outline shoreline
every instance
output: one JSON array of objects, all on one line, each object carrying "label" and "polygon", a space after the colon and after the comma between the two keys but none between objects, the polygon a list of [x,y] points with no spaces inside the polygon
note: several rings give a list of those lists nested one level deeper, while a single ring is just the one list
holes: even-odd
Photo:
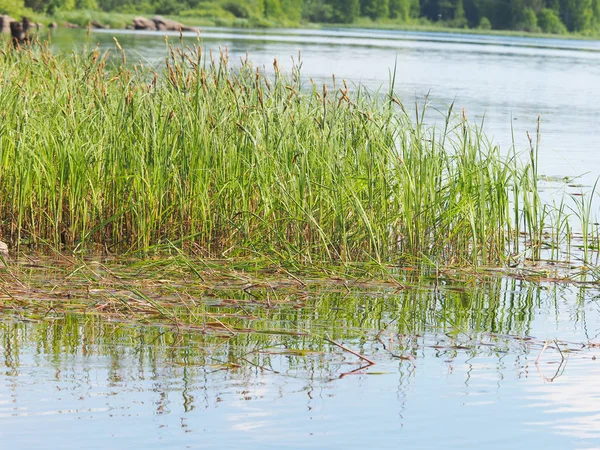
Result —
[{"label": "shoreline", "polygon": [[[62,13],[51,16],[37,14],[33,13],[27,16],[35,23],[41,27],[58,28],[104,29],[154,31],[177,31],[179,26],[186,30],[208,27],[250,29],[275,29],[279,28],[321,30],[333,29],[348,30],[368,30],[455,34],[462,35],[508,37],[520,37],[536,39],[552,39],[598,41],[600,37],[577,33],[557,34],[511,30],[486,30],[474,28],[457,28],[434,24],[421,24],[376,22],[364,20],[351,24],[337,24],[304,22],[298,23],[261,21],[252,19],[232,19],[177,16],[143,15],[112,13],[97,11],[82,10]],[[143,19],[148,24],[158,17],[174,26],[170,28],[135,28],[137,22]]]}]

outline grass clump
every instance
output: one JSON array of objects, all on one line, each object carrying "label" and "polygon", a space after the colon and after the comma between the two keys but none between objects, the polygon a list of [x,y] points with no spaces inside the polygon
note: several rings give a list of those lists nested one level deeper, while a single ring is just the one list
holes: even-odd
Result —
[{"label": "grass clump", "polygon": [[56,21],[58,24],[71,23],[75,24],[85,29],[91,21],[96,21],[107,27],[114,28],[126,28],[126,26],[131,24],[135,15],[133,14],[109,12],[90,10],[63,11],[59,10],[48,16],[47,20]]},{"label": "grass clump", "polygon": [[[414,259],[444,264],[495,264],[503,261],[519,237],[520,226],[534,235],[531,224],[541,223],[529,199],[538,192],[514,186],[534,186],[532,171],[513,158],[504,159],[479,130],[449,111],[444,130],[426,127],[421,110],[410,114],[392,92],[382,95],[359,88],[351,93],[346,84],[322,86],[302,81],[298,65],[286,77],[275,60],[272,76],[244,61],[234,69],[226,52],[214,57],[195,45],[184,50],[172,47],[163,70],[128,65],[123,52],[121,64],[110,64],[108,55],[95,50],[79,54],[53,54],[46,48],[3,49],[0,60],[0,237],[16,247],[28,246],[72,250],[103,248],[112,253],[178,247],[185,251],[196,249],[206,256],[263,257],[305,265],[318,261],[396,263]],[[514,209],[514,205],[530,205],[527,214]]]}]

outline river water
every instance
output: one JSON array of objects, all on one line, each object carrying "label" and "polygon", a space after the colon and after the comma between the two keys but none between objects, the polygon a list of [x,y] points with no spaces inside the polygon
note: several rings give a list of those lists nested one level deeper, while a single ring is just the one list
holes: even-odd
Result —
[{"label": "river water", "polygon": [[[525,281],[526,270],[507,278],[444,274],[441,278],[410,281],[409,276],[399,275],[400,285],[386,282],[380,285],[334,279],[322,282],[287,276],[258,284],[246,283],[244,270],[225,278],[243,283],[195,283],[186,275],[138,270],[115,278],[119,264],[88,267],[43,260],[25,260],[11,268],[19,282],[3,271],[0,299],[0,448],[248,448],[255,449],[408,448],[414,449],[465,448],[600,449],[600,292],[595,285],[567,285],[544,281]],[[387,91],[391,71],[396,67],[396,94],[405,103],[429,101],[432,109],[445,110],[453,102],[475,121],[483,120],[491,139],[508,149],[514,135],[518,151],[527,149],[526,131],[535,133],[538,114],[542,115],[541,173],[556,178],[581,176],[589,184],[600,174],[600,131],[596,125],[600,80],[600,42],[357,30],[253,30],[205,29],[200,36],[206,49],[228,48],[233,61],[247,53],[255,63],[269,67],[276,56],[285,69],[301,50],[303,76],[322,82],[345,79],[354,84]],[[82,31],[60,30],[52,39],[57,48],[77,48],[90,41],[111,49],[116,35],[131,59],[157,65],[166,53],[163,34],[119,31],[93,32],[89,40]],[[175,320],[154,305],[161,302],[178,310],[185,319]],[[126,287],[126,278],[140,285]],[[197,38],[185,35],[190,44]]]},{"label": "river water", "polygon": [[[4,288],[0,298],[0,435],[3,448],[136,448],[292,449],[369,448],[453,449],[458,448],[600,448],[600,292],[595,286],[580,287],[510,278],[469,276],[447,273],[437,278],[411,279],[410,273],[397,275],[402,284],[316,279],[282,276],[249,283],[240,268],[219,278],[207,270],[201,283],[190,274],[178,279],[173,271],[137,268],[126,271],[117,263],[96,266],[30,259],[11,266],[21,285]],[[163,316],[147,302],[148,297],[170,311]]]}]

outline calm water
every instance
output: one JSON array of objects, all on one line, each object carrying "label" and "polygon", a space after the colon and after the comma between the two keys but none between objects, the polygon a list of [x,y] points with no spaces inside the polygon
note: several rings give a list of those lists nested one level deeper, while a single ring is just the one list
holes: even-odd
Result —
[{"label": "calm water", "polygon": [[[21,284],[4,283],[0,301],[0,436],[3,448],[313,448],[398,448],[399,442],[408,448],[508,448],[521,447],[557,449],[572,448],[600,448],[600,290],[511,279],[478,279],[448,274],[438,279],[411,280],[408,275],[398,275],[404,289],[393,283],[373,284],[334,280],[300,282],[287,276],[250,283],[241,269],[199,284],[191,273],[154,269],[69,265],[57,270],[57,261],[25,261],[12,267]],[[139,295],[138,291],[178,315],[177,322]],[[345,349],[356,351],[376,364],[369,365]]]},{"label": "calm water", "polygon": [[[242,272],[216,284],[197,284],[190,274],[132,272],[118,280],[144,280],[136,287],[155,302],[164,302],[184,318],[177,324],[109,276],[120,268],[90,273],[78,266],[49,270],[57,265],[49,260],[36,265],[24,260],[17,267],[18,283],[0,271],[0,448],[312,448],[497,448],[600,449],[600,289],[507,279],[453,278],[406,283],[407,290],[393,284],[367,285],[337,282],[298,284],[291,278],[247,290]],[[397,63],[396,92],[404,102],[422,101],[428,92],[432,107],[443,109],[454,101],[475,121],[485,116],[486,131],[505,148],[510,144],[512,123],[518,148],[526,149],[525,131],[535,132],[538,113],[543,117],[541,171],[550,176],[584,176],[589,184],[600,174],[600,131],[596,125],[600,80],[600,42],[532,39],[396,32],[337,30],[333,31],[206,29],[201,36],[206,48],[228,47],[233,60],[247,53],[254,62],[269,67],[276,56],[284,67],[301,50],[304,76],[331,83],[331,75],[375,89],[386,89],[391,68]],[[131,58],[157,65],[166,52],[163,35],[114,31],[93,33],[91,40],[108,49],[115,34]],[[54,37],[54,45],[69,49],[88,41],[83,32],[60,30]],[[355,355],[325,340],[324,336],[376,362],[369,367]]]}]

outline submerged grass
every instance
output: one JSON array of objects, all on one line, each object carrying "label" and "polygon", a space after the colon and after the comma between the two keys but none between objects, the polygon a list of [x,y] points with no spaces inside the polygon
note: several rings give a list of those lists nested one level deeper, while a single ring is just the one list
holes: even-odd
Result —
[{"label": "submerged grass", "polygon": [[208,257],[258,257],[299,265],[319,262],[397,264],[425,261],[446,265],[498,264],[506,260],[525,231],[533,244],[540,240],[543,211],[538,199],[535,157],[525,167],[514,154],[505,158],[464,115],[456,116],[450,107],[444,130],[425,126],[423,109],[410,113],[394,95],[393,84],[386,96],[359,88],[351,93],[345,82],[323,86],[302,80],[298,63],[287,77],[275,61],[271,76],[245,59],[234,69],[225,51],[217,56],[204,54],[200,45],[169,49],[163,71],[128,64],[119,43],[122,64],[110,64],[108,55],[97,51],[54,55],[45,45],[16,49],[5,46],[0,55],[0,237],[16,248],[31,247],[77,251],[101,249],[112,252],[178,250]]},{"label": "submerged grass", "polygon": [[[587,286],[575,291],[563,284],[545,285],[525,280],[469,275],[459,269],[436,278],[417,276],[417,271],[405,270],[397,275],[404,288],[389,282],[365,283],[350,279],[295,277],[282,274],[246,273],[241,266],[206,263],[200,277],[191,271],[181,256],[150,259],[133,263],[119,258],[112,260],[87,260],[74,256],[63,256],[57,259],[31,255],[11,265],[11,271],[0,271],[0,339],[7,367],[18,366],[18,348],[33,345],[43,354],[85,354],[95,351],[131,353],[137,362],[146,355],[182,356],[175,365],[194,367],[207,372],[255,367],[288,376],[300,376],[314,369],[331,379],[395,359],[406,363],[410,370],[425,356],[443,357],[446,362],[463,357],[485,356],[505,360],[509,353],[516,353],[516,358],[543,352],[549,342],[530,335],[533,324],[541,310],[565,307],[565,295],[574,295],[581,306],[599,293],[597,287]],[[599,344],[587,340],[554,342],[565,352],[580,352],[595,349]],[[585,323],[588,312],[577,309],[575,323]]]}]

